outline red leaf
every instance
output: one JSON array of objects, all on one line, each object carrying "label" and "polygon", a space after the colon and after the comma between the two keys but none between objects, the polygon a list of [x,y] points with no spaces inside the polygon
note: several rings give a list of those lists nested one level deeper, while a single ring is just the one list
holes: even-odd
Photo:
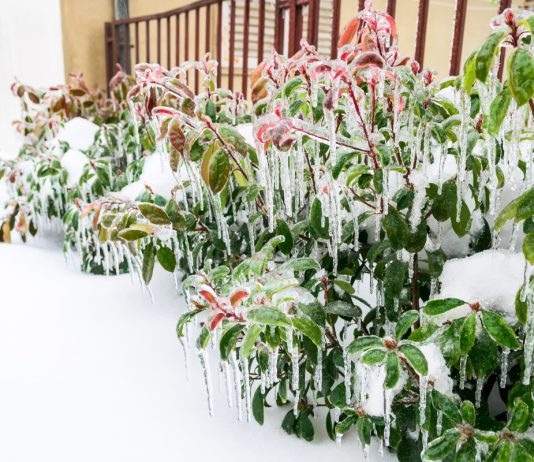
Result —
[{"label": "red leaf", "polygon": [[222,320],[223,318],[224,320],[225,314],[223,313],[217,313],[212,319],[209,326],[210,330],[214,330]]},{"label": "red leaf", "polygon": [[250,292],[246,289],[238,289],[231,293],[230,296],[230,302],[232,307],[234,308],[243,300],[247,298],[250,294]]},{"label": "red leaf", "polygon": [[344,30],[339,39],[338,44],[338,49],[350,43],[354,38],[359,28],[360,22],[360,17],[354,17],[347,25]]},{"label": "red leaf", "polygon": [[210,304],[215,305],[217,304],[217,300],[216,295],[212,288],[204,284],[200,286],[199,287],[197,291],[200,296]]}]

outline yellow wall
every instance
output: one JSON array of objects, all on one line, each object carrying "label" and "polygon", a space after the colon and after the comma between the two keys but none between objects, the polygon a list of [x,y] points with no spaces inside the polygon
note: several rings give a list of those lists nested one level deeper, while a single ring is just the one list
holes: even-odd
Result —
[{"label": "yellow wall", "polygon": [[64,66],[66,75],[70,72],[84,72],[88,85],[104,87],[106,83],[104,37],[104,23],[112,18],[113,12],[113,0],[61,0],[62,38],[63,42]]},{"label": "yellow wall", "polygon": [[[113,19],[113,0],[61,0],[65,73],[83,71],[90,85],[105,86],[104,22]],[[456,0],[430,0],[429,16],[425,52],[425,66],[436,70],[441,77],[446,76],[448,72],[452,37],[454,9]],[[489,32],[489,21],[495,15],[497,7],[491,0],[469,0],[463,47],[462,60],[466,58],[471,51],[480,45]],[[415,40],[418,0],[397,0],[396,18],[398,27],[401,55],[413,56]],[[177,8],[191,2],[191,0],[130,0],[130,16],[133,17],[161,12]],[[355,0],[341,0],[341,28],[355,13]],[[140,60],[145,61],[145,32],[141,24],[140,29]],[[194,57],[194,36],[190,35],[189,59]],[[161,63],[167,66],[165,39],[163,40]],[[374,6],[378,9],[385,9],[386,0],[374,0]],[[150,32],[151,42],[155,42],[156,24],[152,23]],[[155,48],[151,48],[150,62],[155,62],[157,58]],[[190,31],[194,29],[194,14],[190,15]],[[162,22],[162,37],[165,37],[166,24]],[[174,43],[171,43],[171,57],[174,57]],[[203,38],[200,51],[201,57],[204,51]],[[201,30],[205,27],[202,13],[201,20]],[[514,5],[524,3],[520,0],[514,0]],[[133,28],[130,36],[133,42]],[[204,36],[203,30],[200,36]]]}]

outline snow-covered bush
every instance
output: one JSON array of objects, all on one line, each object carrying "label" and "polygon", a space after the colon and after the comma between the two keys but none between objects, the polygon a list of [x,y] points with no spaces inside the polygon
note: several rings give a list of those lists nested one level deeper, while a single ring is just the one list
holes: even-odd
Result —
[{"label": "snow-covered bush", "polygon": [[[158,65],[140,65],[128,97],[138,125],[156,145],[139,179],[122,189],[96,191],[81,216],[92,213],[84,239],[106,248],[103,269],[127,267],[148,285],[156,262],[178,278],[186,273],[182,286],[189,309],[178,321],[177,332],[187,360],[194,331],[194,348],[203,367],[210,414],[213,410],[209,356],[218,361],[226,383],[229,403],[236,402],[238,417],[263,423],[265,406],[292,404],[282,423],[284,430],[308,441],[314,438],[313,416],[323,407],[328,435],[339,441],[354,429],[366,449],[374,436],[401,460],[532,460],[532,358],[534,347],[534,155],[532,150],[534,102],[533,16],[507,10],[491,24],[494,30],[481,47],[466,60],[463,75],[436,82],[434,74],[398,54],[396,24],[387,14],[376,12],[368,5],[346,28],[340,39],[337,60],[325,59],[305,42],[291,59],[275,54],[253,75],[252,109],[242,95],[215,88],[217,64],[209,59],[167,70]],[[195,96],[185,83],[186,72],[193,68],[205,77],[203,90]],[[498,80],[501,48],[508,48],[504,83]]]}]

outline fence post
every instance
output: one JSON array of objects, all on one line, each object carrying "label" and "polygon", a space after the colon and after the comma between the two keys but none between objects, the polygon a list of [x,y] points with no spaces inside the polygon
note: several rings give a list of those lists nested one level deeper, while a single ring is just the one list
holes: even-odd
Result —
[{"label": "fence post", "polygon": [[114,70],[113,55],[113,50],[114,46],[113,41],[112,26],[111,22],[105,22],[105,29],[104,33],[105,41],[105,51],[106,73],[106,82],[109,93],[109,82],[113,75]]},{"label": "fence post", "polygon": [[460,70],[460,64],[463,46],[463,40],[466,16],[467,0],[456,0],[453,35],[449,72],[450,75],[458,75]]}]

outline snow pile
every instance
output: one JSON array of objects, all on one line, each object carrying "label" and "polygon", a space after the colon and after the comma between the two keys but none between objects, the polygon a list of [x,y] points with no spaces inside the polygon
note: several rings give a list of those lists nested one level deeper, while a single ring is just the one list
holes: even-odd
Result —
[{"label": "snow pile", "polygon": [[[368,366],[358,361],[356,364],[356,377],[360,378],[361,382],[361,395],[359,405],[367,415],[379,417],[384,417],[386,412],[385,401],[385,388],[384,383],[386,376],[386,370],[385,365],[375,366]],[[407,375],[405,371],[402,371],[399,379],[395,387],[387,391],[392,398],[402,390],[407,381]]]},{"label": "snow pile", "polygon": [[[437,298],[457,298],[470,303],[479,302],[483,308],[503,313],[510,320],[515,319],[515,297],[522,284],[525,263],[524,256],[520,253],[513,253],[503,250],[488,250],[466,258],[449,260],[445,263],[441,277],[441,291]],[[447,312],[439,317],[441,321],[457,319],[469,313],[470,309],[466,304]]]},{"label": "snow pile", "polygon": [[67,186],[69,188],[75,187],[78,183],[83,172],[85,166],[88,162],[87,157],[80,151],[76,149],[69,149],[63,156],[60,161],[63,168],[67,171],[68,175]]},{"label": "snow pile", "polygon": [[449,369],[447,366],[446,362],[440,349],[435,343],[428,343],[426,344],[418,344],[417,346],[424,355],[428,363],[428,380],[433,383],[433,388],[443,394],[450,395],[452,394],[453,386],[453,381],[449,375]]},{"label": "snow pile", "polygon": [[183,163],[176,175],[171,169],[168,161],[163,158],[161,153],[157,152],[145,158],[144,162],[143,171],[138,181],[132,183],[126,186],[119,192],[113,195],[118,196],[125,200],[133,201],[146,190],[145,186],[148,186],[154,193],[167,199],[171,199],[171,192],[178,184],[177,179],[181,178],[188,181],[188,177]]},{"label": "snow pile", "polygon": [[253,124],[251,123],[247,123],[236,126],[237,130],[245,139],[248,144],[252,146],[255,146],[255,140],[253,132]]},{"label": "snow pile", "polygon": [[56,138],[58,140],[68,143],[71,149],[82,150],[86,150],[93,144],[95,136],[99,129],[97,125],[81,117],[77,117],[67,121],[59,131]]}]

